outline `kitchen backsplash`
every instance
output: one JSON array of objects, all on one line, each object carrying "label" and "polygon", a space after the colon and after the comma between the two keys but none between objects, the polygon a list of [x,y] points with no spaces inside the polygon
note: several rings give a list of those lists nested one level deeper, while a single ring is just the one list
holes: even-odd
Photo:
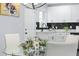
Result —
[{"label": "kitchen backsplash", "polygon": [[36,22],[37,27],[35,28],[38,29],[43,29],[41,30],[47,29],[51,29],[49,28],[56,29],[64,29],[64,27],[68,27],[68,29],[76,29],[76,26],[79,26],[79,22],[72,22],[60,23],[49,23],[45,24],[48,26],[44,27],[40,27],[40,23],[38,22]]}]

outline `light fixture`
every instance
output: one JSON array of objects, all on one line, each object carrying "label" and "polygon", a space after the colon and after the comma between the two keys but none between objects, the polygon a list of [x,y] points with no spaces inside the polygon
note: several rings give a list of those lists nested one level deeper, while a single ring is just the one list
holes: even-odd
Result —
[{"label": "light fixture", "polygon": [[36,9],[41,7],[45,5],[47,3],[24,3],[23,5],[30,9]]}]

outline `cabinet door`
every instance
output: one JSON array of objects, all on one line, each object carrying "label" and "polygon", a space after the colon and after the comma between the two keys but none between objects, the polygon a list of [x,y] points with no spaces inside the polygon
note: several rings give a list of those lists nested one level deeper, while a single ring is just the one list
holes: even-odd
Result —
[{"label": "cabinet door", "polygon": [[71,10],[71,20],[75,22],[79,22],[79,5],[72,5]]},{"label": "cabinet door", "polygon": [[65,6],[58,6],[48,7],[48,21],[51,22],[65,22],[66,20],[66,22],[70,20],[71,18],[71,6],[63,5]]}]

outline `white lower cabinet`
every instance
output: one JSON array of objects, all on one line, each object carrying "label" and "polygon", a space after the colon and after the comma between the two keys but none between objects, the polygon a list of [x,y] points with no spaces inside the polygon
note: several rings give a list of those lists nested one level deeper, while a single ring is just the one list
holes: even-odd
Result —
[{"label": "white lower cabinet", "polygon": [[42,39],[45,39],[49,41],[64,41],[67,34],[66,32],[62,31],[50,31],[46,32],[37,32],[37,36]]}]

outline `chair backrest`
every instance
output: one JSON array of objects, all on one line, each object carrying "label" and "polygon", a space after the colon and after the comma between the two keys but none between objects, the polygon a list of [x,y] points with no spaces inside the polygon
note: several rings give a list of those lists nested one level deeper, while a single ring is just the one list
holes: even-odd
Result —
[{"label": "chair backrest", "polygon": [[19,47],[19,44],[20,38],[18,33],[13,33],[15,34],[5,34],[6,42],[6,53],[13,54],[11,53],[18,54],[19,50],[18,45]]}]

